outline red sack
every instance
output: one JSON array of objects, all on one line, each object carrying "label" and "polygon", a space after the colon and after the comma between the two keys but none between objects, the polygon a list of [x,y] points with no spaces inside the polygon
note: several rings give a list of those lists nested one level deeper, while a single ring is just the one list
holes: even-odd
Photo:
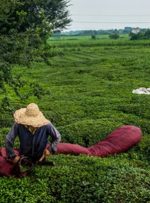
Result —
[{"label": "red sack", "polygon": [[141,140],[142,134],[141,129],[135,126],[127,125],[125,126],[123,126],[115,130],[102,141],[101,141],[94,145],[88,148],[92,155],[95,156],[105,157],[111,155],[116,154],[127,151],[128,150],[135,145]]},{"label": "red sack", "polygon": [[[15,165],[10,162],[6,159],[7,155],[6,154],[6,149],[4,148],[0,148],[0,176],[15,176],[19,177],[21,175],[19,166],[17,164]],[[16,154],[18,154],[18,153],[15,149]]]},{"label": "red sack", "polygon": [[88,148],[81,146],[77,144],[63,143],[59,143],[57,147],[57,153],[62,154],[71,154],[75,155],[84,154],[89,155],[91,154],[89,150],[88,149]]},{"label": "red sack", "polygon": [[85,154],[93,156],[97,156],[104,157],[115,154],[127,151],[129,149],[135,145],[141,140],[142,134],[141,130],[138,127],[130,125],[125,125],[115,130],[110,134],[103,140],[98,142],[98,143],[87,148],[76,144],[63,143],[59,143],[58,146],[58,154],[72,154],[76,155],[81,154]]},{"label": "red sack", "polygon": [[[3,146],[1,149],[0,147],[0,176],[9,176],[7,177],[11,176],[20,177],[25,175],[21,173],[20,168],[18,164],[15,164],[15,165],[10,162],[7,159],[7,155],[6,150]],[[16,155],[20,154],[19,153],[18,150],[14,149],[16,150],[14,150]]]}]

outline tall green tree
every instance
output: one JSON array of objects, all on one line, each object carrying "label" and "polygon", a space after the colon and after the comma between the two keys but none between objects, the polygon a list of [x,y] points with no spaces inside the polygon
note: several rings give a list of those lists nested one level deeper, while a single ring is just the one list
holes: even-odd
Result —
[{"label": "tall green tree", "polygon": [[64,0],[14,0],[0,0],[1,5],[0,10],[0,33],[7,34],[13,34],[11,33],[15,31],[18,32],[25,32],[31,30],[36,32],[37,28],[41,35],[45,36],[44,35],[51,30],[59,29],[63,29],[69,24],[71,20],[69,17],[69,13],[67,9],[69,1]]},{"label": "tall green tree", "polygon": [[58,29],[61,30],[65,28],[71,21],[68,10],[69,2],[66,0],[0,0],[0,62],[0,89],[6,92],[4,83],[6,83],[13,87],[15,92],[19,97],[19,88],[23,85],[18,77],[16,80],[13,76],[11,72],[13,64],[18,64],[29,65],[31,61],[33,61],[35,55],[39,54],[43,55],[46,51],[45,47],[47,38],[51,35],[52,32]]},{"label": "tall green tree", "polygon": [[13,62],[20,63],[25,62],[29,62],[31,58],[31,54],[33,50],[39,48],[43,43],[50,35],[54,30],[59,29],[63,29],[70,23],[71,19],[69,18],[69,14],[67,9],[68,5],[68,1],[64,0],[6,0],[0,0],[1,7],[0,8],[0,30],[1,58],[8,62],[15,63]]}]

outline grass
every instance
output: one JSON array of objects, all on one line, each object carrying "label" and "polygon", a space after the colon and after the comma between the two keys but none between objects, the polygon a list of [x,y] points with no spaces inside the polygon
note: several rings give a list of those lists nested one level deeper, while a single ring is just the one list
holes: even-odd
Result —
[{"label": "grass", "polygon": [[[150,192],[149,188],[150,176],[149,158],[150,148],[150,99],[148,95],[136,95],[132,94],[132,90],[140,87],[149,87],[150,83],[150,63],[149,59],[150,49],[150,40],[130,42],[127,37],[116,40],[104,39],[98,38],[94,40],[82,37],[73,39],[68,38],[55,40],[49,38],[50,50],[52,56],[49,60],[49,66],[41,62],[36,62],[29,68],[17,66],[13,70],[15,75],[22,74],[22,78],[27,81],[37,82],[49,92],[39,100],[33,96],[26,100],[20,100],[16,98],[10,87],[9,92],[9,97],[15,109],[24,106],[30,102],[37,102],[44,113],[61,132],[63,141],[80,144],[84,146],[89,146],[102,139],[114,129],[124,124],[131,124],[141,127],[143,134],[143,138],[140,144],[127,152],[116,156],[103,159],[94,157],[78,156],[63,156],[65,155],[54,156],[49,159],[55,160],[56,166],[51,169],[45,166],[36,168],[34,176],[19,180],[4,178],[0,179],[2,188],[0,192],[1,202],[60,202],[58,203],[77,202],[81,203],[102,202],[110,203],[119,202],[123,203],[130,202],[150,202]],[[3,113],[1,116],[1,143],[4,144],[3,140],[13,121],[11,115]],[[30,91],[30,87],[26,86],[20,92],[24,94]]]}]

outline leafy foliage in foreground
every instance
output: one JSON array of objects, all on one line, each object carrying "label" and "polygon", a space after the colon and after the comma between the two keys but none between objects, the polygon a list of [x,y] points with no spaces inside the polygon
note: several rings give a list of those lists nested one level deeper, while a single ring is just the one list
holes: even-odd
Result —
[{"label": "leafy foliage in foreground", "polygon": [[[25,105],[30,102],[37,102],[44,113],[56,126],[62,134],[62,140],[68,142],[89,146],[102,139],[114,129],[124,124],[132,124],[141,127],[143,134],[143,138],[140,144],[125,153],[116,156],[104,158],[81,156],[52,156],[48,159],[55,161],[55,166],[51,168],[47,166],[36,166],[34,174],[29,177],[21,179],[5,178],[0,178],[0,192],[1,202],[30,202],[36,203],[40,202],[69,203],[97,203],[101,202],[108,203],[146,203],[150,202],[150,169],[149,164],[150,160],[149,156],[150,152],[150,100],[148,95],[133,95],[132,90],[142,86],[149,87],[150,81],[149,41],[139,41],[133,42],[126,39],[112,40],[108,39],[104,40],[97,39],[93,40],[89,39],[59,40],[49,40],[52,52],[52,56],[49,60],[49,66],[42,63],[34,63],[31,68],[21,67],[16,67],[14,70],[16,75],[24,72],[24,80],[31,82],[40,82],[44,88],[50,90],[44,97],[39,100],[35,96],[31,96],[27,101],[18,101],[12,90],[8,88],[11,100],[10,102],[16,109]],[[4,111],[0,116],[1,132],[1,145],[4,145],[4,137],[8,131],[12,122],[11,116]],[[30,89],[21,88],[22,93],[30,92]],[[18,141],[15,145],[18,146]]]}]

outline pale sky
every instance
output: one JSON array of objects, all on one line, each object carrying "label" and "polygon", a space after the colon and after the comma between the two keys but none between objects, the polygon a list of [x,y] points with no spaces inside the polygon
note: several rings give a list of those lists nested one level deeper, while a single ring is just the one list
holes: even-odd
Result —
[{"label": "pale sky", "polygon": [[128,26],[133,27],[150,28],[150,0],[70,0],[70,4],[71,4],[69,7],[70,15],[73,21],[72,20],[71,26],[68,27],[68,30],[94,29],[98,30],[99,29],[120,28],[123,28]]}]

